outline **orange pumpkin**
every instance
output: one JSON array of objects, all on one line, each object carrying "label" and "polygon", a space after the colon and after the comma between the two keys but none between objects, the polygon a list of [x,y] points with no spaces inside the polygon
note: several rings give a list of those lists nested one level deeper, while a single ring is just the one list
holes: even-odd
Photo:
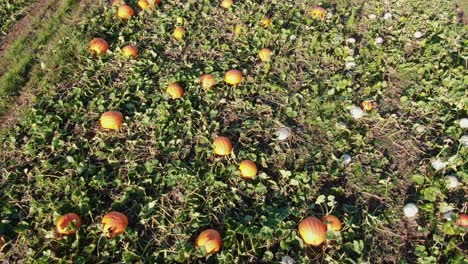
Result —
[{"label": "orange pumpkin", "polygon": [[80,227],[82,223],[81,217],[74,213],[69,213],[64,215],[63,215],[57,219],[56,224],[56,229],[58,233],[64,235],[68,235],[76,233],[78,228],[80,228]]},{"label": "orange pumpkin", "polygon": [[209,254],[215,253],[220,250],[222,243],[221,235],[220,234],[217,230],[211,229],[207,229],[200,233],[196,239],[195,244],[196,247],[204,247],[208,255]]},{"label": "orange pumpkin", "polygon": [[150,5],[152,3],[154,5],[159,5],[160,4],[160,0],[150,0]]},{"label": "orange pumpkin", "polygon": [[460,214],[458,219],[456,223],[460,226],[463,227],[468,227],[468,215],[466,214]]},{"label": "orange pumpkin", "polygon": [[324,242],[326,238],[326,233],[327,229],[326,225],[317,218],[312,216],[305,218],[299,225],[299,233],[305,243],[310,245],[317,246]]},{"label": "orange pumpkin", "polygon": [[332,215],[325,215],[327,216],[323,216],[322,219],[323,223],[327,226],[327,230],[338,231],[340,231],[342,227],[342,223],[341,222],[336,216]]},{"label": "orange pumpkin", "polygon": [[127,216],[121,213],[116,211],[112,211],[104,216],[102,220],[102,227],[104,235],[108,237],[113,238],[118,235],[124,233],[128,225],[128,220]]},{"label": "orange pumpkin", "polygon": [[93,54],[98,55],[102,55],[106,54],[107,50],[109,49],[109,45],[108,44],[104,39],[100,38],[95,38],[91,40],[89,44],[89,49]]},{"label": "orange pumpkin", "polygon": [[226,137],[220,136],[216,138],[213,143],[214,151],[215,154],[223,156],[228,155],[230,155],[232,151],[232,144],[230,140]]},{"label": "orange pumpkin", "polygon": [[213,75],[209,74],[205,74],[200,77],[200,83],[202,87],[202,88],[206,89],[210,89],[217,84],[217,82]]},{"label": "orange pumpkin", "polygon": [[220,6],[226,9],[228,9],[233,6],[234,3],[233,0],[223,0],[220,5],[222,5]]},{"label": "orange pumpkin", "polygon": [[139,0],[137,4],[140,9],[143,10],[148,9],[146,8],[151,8],[150,3],[148,1],[144,0]]},{"label": "orange pumpkin", "polygon": [[372,101],[368,100],[364,101],[361,104],[361,109],[365,111],[369,111],[373,109],[373,105]]},{"label": "orange pumpkin", "polygon": [[320,7],[316,7],[312,9],[311,14],[312,17],[318,19],[323,20],[321,21],[325,20],[326,16],[326,10],[324,8]]},{"label": "orange pumpkin", "polygon": [[249,179],[251,179],[257,174],[258,170],[258,169],[255,163],[249,160],[245,160],[241,162],[239,167],[240,173],[242,178]]},{"label": "orange pumpkin", "polygon": [[227,83],[231,85],[236,85],[238,84],[242,81],[243,77],[242,72],[238,70],[231,70],[227,72],[226,72],[224,77],[225,77],[226,84]]},{"label": "orange pumpkin", "polygon": [[260,50],[258,54],[259,57],[262,62],[267,62],[271,60],[272,52],[271,50],[267,48],[264,48]]},{"label": "orange pumpkin", "polygon": [[168,87],[166,91],[170,96],[173,99],[177,99],[183,96],[184,92],[184,91],[181,85],[175,82],[168,85]]},{"label": "orange pumpkin", "polygon": [[117,16],[123,19],[130,19],[133,15],[134,17],[135,12],[133,8],[128,5],[124,4],[119,7],[117,12]]},{"label": "orange pumpkin", "polygon": [[182,40],[185,34],[185,29],[182,27],[177,26],[174,31],[173,33],[173,37],[177,40]]},{"label": "orange pumpkin", "polygon": [[267,17],[263,18],[260,22],[261,25],[264,29],[265,28],[269,27],[271,23],[271,19]]},{"label": "orange pumpkin", "polygon": [[135,46],[131,45],[126,45],[122,50],[124,56],[129,57],[136,58],[138,55],[138,50]]},{"label": "orange pumpkin", "polygon": [[107,129],[117,130],[121,128],[123,121],[123,114],[117,111],[107,111],[101,115],[100,122],[102,128]]}]

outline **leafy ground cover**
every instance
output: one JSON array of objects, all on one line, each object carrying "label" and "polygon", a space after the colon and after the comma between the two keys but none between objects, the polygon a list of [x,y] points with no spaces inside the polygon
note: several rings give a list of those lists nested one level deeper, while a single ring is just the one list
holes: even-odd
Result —
[{"label": "leafy ground cover", "polygon": [[[2,177],[0,233],[6,241],[0,257],[2,261],[97,263],[131,262],[150,263],[196,262],[229,263],[291,263],[289,257],[297,263],[462,263],[466,257],[465,229],[455,222],[466,211],[467,151],[461,119],[467,117],[467,28],[460,22],[450,1],[327,1],[321,4],[326,10],[325,20],[315,19],[309,14],[316,3],[305,1],[276,1],[262,2],[246,0],[226,10],[214,1],[164,1],[154,10],[139,11],[134,0],[125,2],[137,10],[136,15],[127,21],[116,17],[117,8],[106,0],[87,10],[81,22],[67,25],[61,34],[37,60],[43,66],[37,70],[37,98],[16,125],[2,132],[0,157]],[[320,217],[329,213],[341,218],[344,228],[339,232],[328,232],[326,242],[316,247],[305,245],[298,233],[299,221],[311,215]],[[128,216],[129,225],[125,233],[110,239],[102,235],[101,219],[109,211],[119,211]],[[195,248],[195,239],[200,232],[209,228],[219,230],[223,242],[220,252],[206,256],[202,249]],[[71,211],[79,215],[84,221],[77,234],[59,237],[54,230],[56,218]],[[124,114],[123,128],[118,131],[102,130],[98,118],[107,110],[118,110]],[[233,154],[227,157],[215,156],[211,143],[216,136],[227,136],[233,143]],[[241,179],[238,164],[245,159],[253,160],[259,168],[258,176],[251,180]],[[86,45],[95,37],[104,38],[111,47],[105,56],[92,56]],[[230,86],[223,81],[224,72],[239,68],[245,77],[240,85]],[[181,99],[172,99],[165,93],[167,85],[178,81],[186,92]],[[219,83],[211,90],[202,89],[198,78],[204,73],[213,74]],[[123,57],[121,49],[128,44],[135,45],[141,53],[134,59]],[[415,217],[404,217],[403,205],[414,202],[420,209]],[[257,54],[264,47],[274,51],[270,62],[261,62]],[[367,100],[373,103],[360,119],[355,107]],[[184,27],[187,32],[180,42],[171,35],[176,26]],[[277,129],[290,128],[291,136],[285,140],[278,140]],[[458,186],[450,189],[445,177],[451,175],[459,180]],[[272,24],[265,28],[260,23],[265,16],[271,18]]]}]

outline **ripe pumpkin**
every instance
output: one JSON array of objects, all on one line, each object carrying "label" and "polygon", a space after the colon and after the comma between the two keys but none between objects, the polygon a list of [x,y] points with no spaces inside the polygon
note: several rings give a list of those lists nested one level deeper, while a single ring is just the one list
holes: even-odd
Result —
[{"label": "ripe pumpkin", "polygon": [[332,215],[325,215],[327,216],[323,216],[321,220],[327,226],[327,230],[338,231],[340,231],[342,227],[342,223],[341,222],[336,216]]},{"label": "ripe pumpkin", "polygon": [[123,114],[117,111],[107,111],[101,115],[100,122],[102,128],[107,129],[117,130],[121,128],[123,121]]},{"label": "ripe pumpkin", "polygon": [[225,79],[226,83],[227,83],[231,85],[236,85],[240,83],[242,81],[243,77],[242,72],[238,70],[231,70],[225,73]]},{"label": "ripe pumpkin", "polygon": [[326,238],[326,233],[327,229],[326,225],[317,218],[312,216],[305,218],[299,225],[299,233],[305,243],[310,245],[317,246],[324,242]]},{"label": "ripe pumpkin", "polygon": [[108,237],[113,238],[118,235],[124,233],[128,225],[128,220],[127,216],[121,213],[116,211],[112,211],[104,216],[102,220],[102,227],[104,234]]},{"label": "ripe pumpkin", "polygon": [[200,233],[196,239],[195,244],[196,247],[205,247],[207,254],[210,254],[218,252],[220,250],[222,243],[221,235],[220,234],[217,230],[211,229],[207,229]]},{"label": "ripe pumpkin", "polygon": [[222,5],[220,6],[226,9],[229,9],[234,4],[233,0],[223,0],[220,5]]},{"label": "ripe pumpkin", "polygon": [[271,50],[267,48],[264,48],[260,50],[258,54],[259,57],[262,62],[267,62],[271,60],[272,52]]},{"label": "ripe pumpkin", "polygon": [[58,233],[64,235],[68,235],[76,233],[78,228],[80,228],[80,227],[82,223],[81,217],[74,213],[69,213],[64,215],[63,215],[57,219],[56,224],[56,229]]},{"label": "ripe pumpkin", "polygon": [[240,173],[242,178],[248,179],[252,179],[258,172],[258,169],[255,163],[249,160],[245,160],[241,162],[239,167]]},{"label": "ripe pumpkin", "polygon": [[91,40],[89,44],[89,50],[95,55],[102,55],[106,54],[107,50],[109,49],[109,45],[108,44],[104,39],[100,38],[95,38]]},{"label": "ripe pumpkin", "polygon": [[173,37],[177,40],[182,40],[185,34],[185,29],[182,27],[177,26],[174,31],[173,33]]},{"label": "ripe pumpkin", "polygon": [[460,226],[463,227],[468,227],[468,215],[466,214],[461,214],[460,213],[459,218],[456,223]]},{"label": "ripe pumpkin", "polygon": [[146,8],[151,8],[150,3],[148,1],[144,0],[139,0],[137,4],[140,9],[143,10],[148,9]]},{"label": "ripe pumpkin", "polygon": [[267,17],[266,17],[262,19],[260,23],[263,28],[265,28],[269,27],[271,23],[271,19]]},{"label": "ripe pumpkin", "polygon": [[311,14],[312,17],[318,19],[323,20],[321,21],[325,20],[326,14],[326,10],[324,8],[320,7],[316,7],[312,9]]},{"label": "ripe pumpkin", "polygon": [[172,99],[177,99],[182,97],[184,93],[184,91],[181,85],[175,82],[170,84],[169,84],[166,91]]},{"label": "ripe pumpkin", "polygon": [[136,58],[138,55],[138,50],[135,46],[131,45],[126,45],[122,50],[124,56],[129,57]]},{"label": "ripe pumpkin", "polygon": [[230,155],[232,151],[232,144],[230,140],[226,137],[220,136],[216,138],[213,143],[214,151],[215,154],[223,156],[228,155]]},{"label": "ripe pumpkin", "polygon": [[123,19],[130,19],[133,15],[134,17],[135,12],[133,8],[128,5],[124,4],[119,7],[117,12],[117,16]]},{"label": "ripe pumpkin", "polygon": [[200,77],[200,83],[202,87],[202,88],[206,89],[210,89],[217,84],[217,82],[213,75],[209,74],[205,74]]},{"label": "ripe pumpkin", "polygon": [[365,111],[369,111],[373,109],[373,105],[372,101],[368,100],[366,100],[362,102],[361,105],[361,109]]}]

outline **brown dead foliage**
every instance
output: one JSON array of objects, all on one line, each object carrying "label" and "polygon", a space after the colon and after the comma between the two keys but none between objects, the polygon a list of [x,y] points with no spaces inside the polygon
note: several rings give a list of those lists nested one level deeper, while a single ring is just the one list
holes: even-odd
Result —
[{"label": "brown dead foliage", "polygon": [[389,168],[393,171],[396,172],[405,178],[411,176],[419,162],[421,156],[424,152],[418,140],[413,138],[408,128],[400,124],[396,118],[390,117],[389,118],[380,120],[374,123],[370,126],[371,136],[375,143],[375,147],[390,158],[391,163]]}]

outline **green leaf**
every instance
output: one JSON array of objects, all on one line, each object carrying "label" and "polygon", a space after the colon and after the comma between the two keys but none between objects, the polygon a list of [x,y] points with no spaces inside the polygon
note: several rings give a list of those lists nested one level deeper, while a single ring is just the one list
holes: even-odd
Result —
[{"label": "green leaf", "polygon": [[326,198],[326,196],[324,195],[319,195],[317,198],[316,202],[314,203],[316,204],[320,204],[325,202]]},{"label": "green leaf", "polygon": [[125,251],[123,254],[123,258],[126,263],[131,263],[135,261],[140,259],[140,256],[137,254],[133,252],[129,251]]},{"label": "green leaf", "polygon": [[423,175],[417,174],[412,176],[412,181],[417,184],[420,185],[424,184],[425,180],[425,177]]},{"label": "green leaf", "polygon": [[261,183],[259,183],[255,188],[255,192],[257,192],[259,194],[263,194],[267,193],[268,190],[267,190],[266,186]]},{"label": "green leaf", "polygon": [[88,245],[83,249],[85,253],[89,254],[93,253],[96,247],[96,245],[94,244],[90,244]]}]

